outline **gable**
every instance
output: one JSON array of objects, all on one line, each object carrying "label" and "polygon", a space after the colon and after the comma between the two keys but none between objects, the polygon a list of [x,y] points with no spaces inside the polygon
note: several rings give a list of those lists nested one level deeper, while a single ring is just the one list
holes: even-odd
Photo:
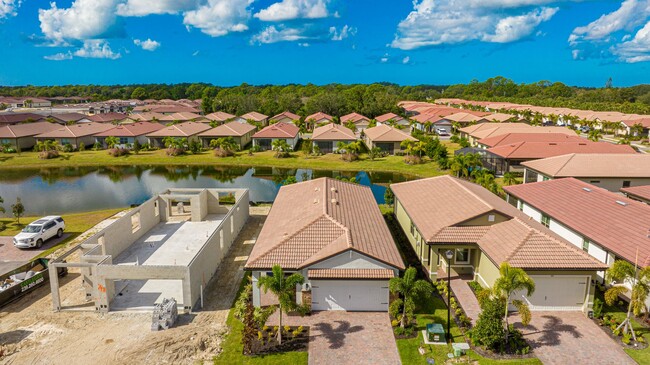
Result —
[{"label": "gable", "polygon": [[389,269],[393,270],[396,268],[372,258],[368,256],[353,250],[348,250],[344,252],[316,263],[308,267],[310,269],[382,269]]}]

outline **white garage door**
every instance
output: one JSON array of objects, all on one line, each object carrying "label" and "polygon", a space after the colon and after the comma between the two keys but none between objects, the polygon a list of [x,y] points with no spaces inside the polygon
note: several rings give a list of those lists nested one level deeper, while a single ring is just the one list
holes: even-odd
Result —
[{"label": "white garage door", "polygon": [[312,310],[318,311],[323,310],[369,311],[387,311],[389,298],[388,281],[384,280],[312,280]]},{"label": "white garage door", "polygon": [[[556,276],[550,275],[530,275],[535,282],[535,292],[531,296],[526,298],[532,311],[557,310],[581,310],[586,298],[588,285],[590,279],[585,276],[572,276],[560,275]],[[521,294],[515,299],[522,299]]]}]

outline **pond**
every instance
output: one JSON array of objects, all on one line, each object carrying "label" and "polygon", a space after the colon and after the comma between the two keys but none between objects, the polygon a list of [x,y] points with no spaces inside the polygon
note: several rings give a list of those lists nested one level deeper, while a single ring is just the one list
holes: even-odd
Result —
[{"label": "pond", "polygon": [[289,176],[294,176],[299,181],[325,177],[350,179],[355,178],[361,185],[370,186],[378,203],[383,203],[387,184],[414,179],[411,177],[396,173],[376,172],[358,172],[260,167],[212,166],[118,166],[96,167],[73,167],[30,169],[0,170],[0,197],[4,198],[5,215],[10,214],[10,206],[20,197],[28,215],[62,214],[123,207],[140,204],[155,194],[169,188],[197,188],[208,187],[217,188],[240,187],[249,189],[251,202],[272,202],[277,194],[280,187]]}]

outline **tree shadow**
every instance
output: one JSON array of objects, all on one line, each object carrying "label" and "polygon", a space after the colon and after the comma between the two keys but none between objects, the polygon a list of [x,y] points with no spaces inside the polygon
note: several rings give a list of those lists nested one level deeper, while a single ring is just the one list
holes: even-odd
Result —
[{"label": "tree shadow", "polygon": [[68,161],[73,155],[71,154],[62,154],[58,157],[60,157],[60,159]]},{"label": "tree shadow", "polygon": [[321,322],[314,325],[314,328],[322,333],[322,335],[328,340],[330,349],[338,349],[342,347],[345,343],[345,339],[347,335],[353,333],[361,331],[365,328],[359,325],[355,326],[350,326],[350,323],[347,321],[340,321],[333,321],[339,324],[335,329],[330,323]]},{"label": "tree shadow", "polygon": [[[524,334],[532,348],[538,348],[544,346],[556,346],[560,344],[560,337],[562,333],[569,333],[575,338],[581,338],[584,336],[578,331],[576,326],[569,324],[565,324],[562,319],[552,315],[545,315],[540,316],[546,320],[541,329],[529,324],[528,326],[521,326],[521,329],[527,330]],[[533,339],[529,336],[541,334],[537,339]]]},{"label": "tree shadow", "polygon": [[20,342],[29,336],[33,331],[22,330],[14,330],[3,333],[0,334],[0,343],[5,344],[15,344]]},{"label": "tree shadow", "polygon": [[13,156],[0,156],[0,162],[5,162],[10,160],[14,158]]}]

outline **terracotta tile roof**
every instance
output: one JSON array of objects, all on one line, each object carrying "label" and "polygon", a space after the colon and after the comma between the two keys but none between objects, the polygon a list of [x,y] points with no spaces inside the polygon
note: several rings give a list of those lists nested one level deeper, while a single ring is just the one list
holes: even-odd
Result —
[{"label": "terracotta tile roof", "polygon": [[64,122],[76,122],[82,119],[88,119],[88,116],[80,113],[61,113],[57,114],[53,114],[49,116]]},{"label": "terracotta tile roof", "polygon": [[190,121],[200,119],[205,119],[205,117],[201,115],[195,113],[189,112],[176,112],[178,113],[174,113],[167,115],[163,115],[163,116],[159,118],[159,120],[164,121]]},{"label": "terracotta tile roof", "polygon": [[539,126],[533,126],[523,123],[482,123],[473,125],[459,129],[460,131],[480,140],[481,139],[500,135],[510,133],[558,133],[570,135],[577,135],[573,131],[567,128],[551,126],[547,127]]},{"label": "terracotta tile roof", "polygon": [[225,112],[219,111],[218,112],[210,113],[204,117],[212,121],[223,122],[227,121],[236,117],[236,116]]},{"label": "terracotta tile roof", "polygon": [[489,121],[494,122],[504,122],[513,120],[517,120],[519,119],[516,115],[501,113],[496,113],[485,116],[484,118]]},{"label": "terracotta tile roof", "polygon": [[509,133],[481,139],[477,142],[488,147],[494,147],[506,144],[511,144],[519,142],[550,142],[587,141],[587,140],[575,134],[574,135],[570,135],[562,133]]},{"label": "terracotta tile roof", "polygon": [[390,232],[380,212],[370,188],[329,178],[320,178],[310,181],[284,186],[280,190],[246,264],[247,269],[267,269],[278,263],[286,269],[300,269],[338,254],[351,250],[361,253],[399,269],[403,269],[404,265]]},{"label": "terracotta tile roof", "polygon": [[418,140],[407,133],[403,131],[384,124],[382,124],[371,128],[369,128],[364,131],[365,135],[373,142],[401,142],[405,140]]},{"label": "terracotta tile roof", "polygon": [[353,141],[357,139],[357,138],[354,132],[348,128],[344,126],[332,123],[314,129],[312,136],[312,141]]},{"label": "terracotta tile roof", "polygon": [[165,128],[165,126],[157,123],[145,122],[137,122],[133,123],[120,125],[102,132],[95,134],[96,137],[107,137],[111,136],[116,137],[132,137],[145,135],[149,133],[157,131],[161,129]]},{"label": "terracotta tile roof", "polygon": [[269,125],[253,135],[253,138],[295,138],[298,134],[300,130],[297,126],[292,123],[280,122],[275,124]]},{"label": "terracotta tile roof", "polygon": [[400,116],[396,114],[392,113],[388,113],[381,115],[374,118],[376,121],[381,122],[385,122],[391,120],[400,120],[405,119]]},{"label": "terracotta tile roof", "polygon": [[623,123],[628,126],[632,127],[637,124],[641,125],[645,128],[650,128],[650,116],[646,116],[646,117],[636,119],[624,120]]},{"label": "terracotta tile roof", "polygon": [[650,266],[650,241],[648,237],[650,226],[650,206],[640,202],[632,200],[573,178],[564,178],[535,183],[504,187],[505,191],[512,196],[522,200],[550,217],[582,235],[591,241],[634,263],[637,247],[639,251],[639,265]]},{"label": "terracotta tile roof", "polygon": [[195,107],[187,106],[174,103],[170,104],[150,104],[142,106],[138,106],[133,109],[136,112],[147,112],[145,111],[160,113],[176,113],[185,112],[194,113],[198,113],[201,111]]},{"label": "terracotta tile roof", "polygon": [[486,234],[490,227],[491,226],[459,226],[457,227],[454,226],[450,227],[444,227],[428,242],[435,243],[475,243]]},{"label": "terracotta tile roof", "polygon": [[160,113],[152,112],[146,112],[142,113],[138,113],[130,114],[129,117],[130,118],[134,120],[144,121],[148,121],[161,120],[161,118],[165,117],[165,115]]},{"label": "terracotta tile roof", "polygon": [[200,137],[220,137],[235,136],[239,137],[256,130],[256,127],[252,125],[247,123],[242,123],[234,121],[228,123],[220,125],[216,127],[206,131],[199,134]]},{"label": "terracotta tile roof", "polygon": [[555,178],[566,177],[611,177],[650,178],[650,155],[646,154],[579,154],[574,153],[537,160],[524,162],[521,165],[539,172],[547,176]]},{"label": "terracotta tile roof", "polygon": [[128,117],[126,114],[112,112],[114,113],[110,113],[96,114],[92,116],[87,117],[87,119],[93,122],[110,122],[119,121],[124,119]]},{"label": "terracotta tile roof", "polygon": [[12,125],[8,125],[0,127],[0,138],[19,138],[24,137],[33,136],[44,133],[61,128],[61,125],[54,123],[47,122],[43,121],[44,122],[38,122],[19,124]]},{"label": "terracotta tile roof", "polygon": [[178,124],[171,125],[157,131],[148,134],[147,137],[187,137],[192,136],[212,128],[210,126],[204,123],[190,121]]},{"label": "terracotta tile roof", "polygon": [[288,111],[285,111],[281,113],[274,116],[269,119],[274,120],[278,120],[284,118],[288,118],[292,121],[300,120],[301,117],[298,115]]},{"label": "terracotta tile roof", "polygon": [[479,116],[472,113],[466,112],[458,112],[460,113],[451,114],[446,116],[445,119],[461,123],[473,122],[477,122],[482,120],[487,121],[486,117]]},{"label": "terracotta tile roof", "polygon": [[254,111],[253,111],[240,116],[242,118],[248,120],[253,120],[258,122],[266,120],[269,117],[265,115]]},{"label": "terracotta tile roof", "polygon": [[311,279],[390,279],[394,277],[394,271],[389,269],[310,269],[308,272],[308,278]]},{"label": "terracotta tile roof", "polygon": [[368,121],[371,119],[367,117],[362,115],[355,112],[354,112],[340,117],[340,121],[342,125],[343,124],[350,121],[354,122],[355,124],[364,121]]},{"label": "terracotta tile roof", "polygon": [[641,186],[637,186],[625,188],[620,189],[620,191],[624,193],[626,196],[644,200],[646,201],[650,201],[650,185],[643,185]]},{"label": "terracotta tile roof", "polygon": [[29,121],[33,122],[45,118],[41,115],[32,113],[0,113],[0,125],[9,124],[16,124]]},{"label": "terracotta tile roof", "polygon": [[91,122],[86,123],[82,123],[70,125],[60,126],[57,129],[37,135],[36,138],[44,139],[51,138],[74,138],[93,135],[105,131],[114,127],[114,126],[110,124]]},{"label": "terracotta tile roof", "polygon": [[583,153],[593,153],[630,154],[636,154],[636,152],[630,145],[617,145],[606,142],[594,142],[586,140],[582,142],[564,142],[560,143],[548,142],[521,142],[489,148],[488,151],[504,158],[513,159],[538,159],[574,153],[582,154]]},{"label": "terracotta tile roof", "polygon": [[330,121],[334,120],[333,119],[332,116],[329,115],[325,113],[319,112],[318,112],[305,117],[305,121],[308,121],[312,119],[315,121],[319,121],[324,119]]}]

